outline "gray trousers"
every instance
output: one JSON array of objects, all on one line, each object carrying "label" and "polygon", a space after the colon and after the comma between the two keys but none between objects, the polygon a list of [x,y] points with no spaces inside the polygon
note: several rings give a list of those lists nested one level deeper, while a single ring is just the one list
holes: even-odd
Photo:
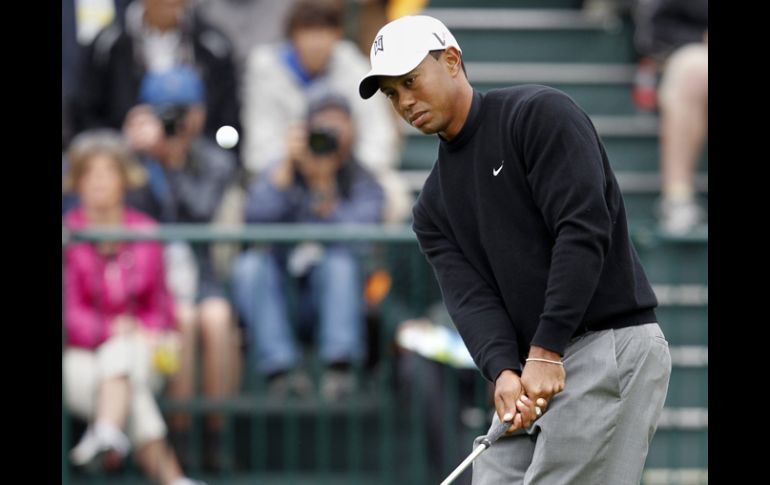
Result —
[{"label": "gray trousers", "polygon": [[[501,438],[475,460],[473,466],[472,485],[636,485],[640,483],[649,445],[655,432],[665,399],[671,370],[671,360],[667,343],[657,322],[631,327],[586,333],[570,342],[563,357],[567,377],[564,391],[554,396],[543,415],[528,428]],[[474,441],[474,449],[479,443],[481,436]]]}]

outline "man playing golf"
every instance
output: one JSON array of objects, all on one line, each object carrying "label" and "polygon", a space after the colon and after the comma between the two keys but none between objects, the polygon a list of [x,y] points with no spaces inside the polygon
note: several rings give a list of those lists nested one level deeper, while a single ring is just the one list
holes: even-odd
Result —
[{"label": "man playing golf", "polygon": [[386,24],[375,37],[370,54],[371,70],[360,82],[359,93],[365,99],[382,90],[401,117],[423,133],[439,135],[438,157],[413,208],[413,226],[422,251],[435,271],[448,310],[482,375],[494,384],[497,417],[512,424],[508,433],[474,462],[474,485],[527,484],[638,485],[665,398],[671,369],[669,350],[654,313],[657,301],[629,238],[623,200],[604,148],[589,117],[564,93],[541,85],[523,85],[481,93],[470,86],[457,41],[441,21],[428,16],[406,16]]}]

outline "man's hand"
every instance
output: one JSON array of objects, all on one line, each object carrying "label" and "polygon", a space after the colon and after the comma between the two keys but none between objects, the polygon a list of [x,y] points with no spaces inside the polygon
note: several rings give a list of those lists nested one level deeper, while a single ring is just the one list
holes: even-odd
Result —
[{"label": "man's hand", "polygon": [[[553,396],[564,389],[566,380],[566,373],[562,365],[547,362],[535,361],[528,361],[525,366],[521,378],[521,383],[528,397],[537,403],[543,413],[546,407]],[[560,362],[562,357],[558,354],[547,350],[541,347],[532,346],[529,354],[529,358],[537,358]]]},{"label": "man's hand", "polygon": [[309,151],[307,143],[307,130],[305,124],[298,123],[291,126],[288,131],[285,139],[286,145],[286,155],[280,164],[273,173],[271,180],[272,184],[278,189],[282,191],[287,189],[294,180],[296,165],[309,156]]},{"label": "man's hand", "polygon": [[495,382],[495,389],[494,400],[497,413],[501,421],[512,423],[511,427],[506,431],[507,435],[518,429],[523,427],[527,427],[535,417],[534,404],[524,393],[521,381],[518,375],[511,370],[506,369],[500,373]]},{"label": "man's hand", "polygon": [[137,105],[130,109],[125,118],[123,126],[123,133],[132,148],[137,151],[151,154],[157,157],[159,146],[164,139],[163,125],[149,105]]}]

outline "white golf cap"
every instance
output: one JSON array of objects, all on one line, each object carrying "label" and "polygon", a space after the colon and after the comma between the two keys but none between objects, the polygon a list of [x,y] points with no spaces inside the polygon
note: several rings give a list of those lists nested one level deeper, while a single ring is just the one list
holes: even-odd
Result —
[{"label": "white golf cap", "polygon": [[439,20],[430,16],[418,15],[401,17],[387,24],[380,29],[372,45],[370,53],[371,69],[359,83],[359,93],[362,98],[367,99],[374,95],[379,88],[377,76],[399,76],[407,73],[416,67],[431,50],[443,50],[451,46],[462,52],[455,38],[445,25]]}]

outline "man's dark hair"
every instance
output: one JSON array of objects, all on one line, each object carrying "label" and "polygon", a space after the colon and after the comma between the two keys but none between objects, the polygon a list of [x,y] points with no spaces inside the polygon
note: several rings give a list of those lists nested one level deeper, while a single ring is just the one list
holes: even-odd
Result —
[{"label": "man's dark hair", "polygon": [[302,28],[325,27],[339,29],[343,29],[343,12],[340,6],[340,2],[333,0],[298,0],[293,5],[288,13],[285,34],[289,39],[296,30]]},{"label": "man's dark hair", "polygon": [[[440,49],[438,50],[433,50],[429,51],[429,53],[432,57],[438,61],[441,55],[444,51],[445,50]],[[465,65],[461,55],[461,66],[462,70],[465,75],[466,79],[468,79],[468,77]]]}]

